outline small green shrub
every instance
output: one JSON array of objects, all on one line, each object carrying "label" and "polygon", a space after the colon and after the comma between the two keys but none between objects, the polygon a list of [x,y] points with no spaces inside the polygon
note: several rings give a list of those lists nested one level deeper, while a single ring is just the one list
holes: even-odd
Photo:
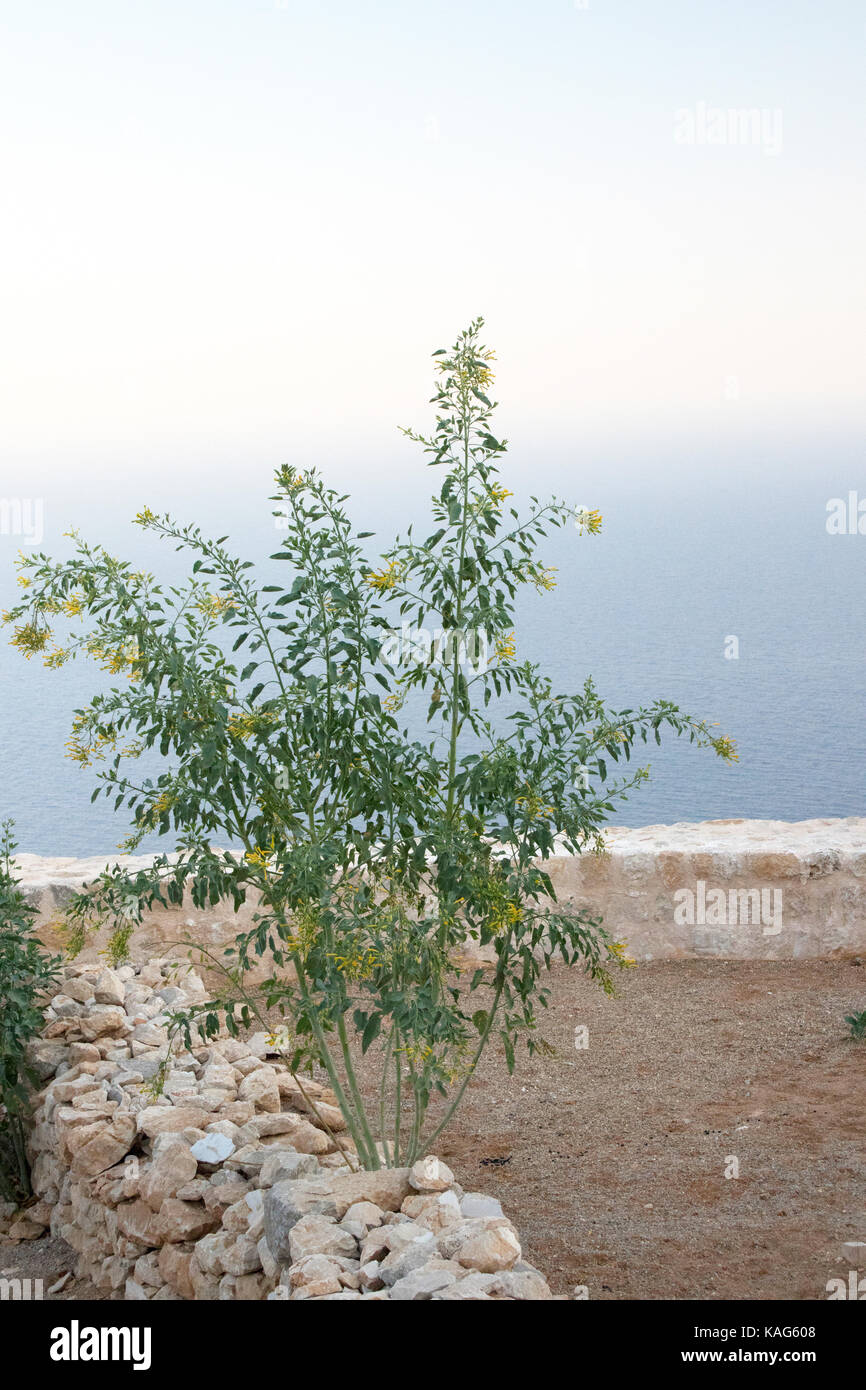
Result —
[{"label": "small green shrub", "polygon": [[844,1021],[849,1025],[850,1035],[851,1038],[859,1041],[866,1040],[866,1009],[861,1012],[846,1016]]},{"label": "small green shrub", "polygon": [[26,903],[14,874],[12,862],[16,846],[12,836],[12,821],[4,821],[0,833],[0,1192],[4,1200],[18,1204],[30,1196],[29,1168],[25,1151],[25,1124],[29,1109],[28,1084],[38,1080],[26,1062],[26,1050],[29,1042],[39,1033],[43,1020],[42,996],[56,976],[60,958],[47,956],[32,933],[35,910]]}]

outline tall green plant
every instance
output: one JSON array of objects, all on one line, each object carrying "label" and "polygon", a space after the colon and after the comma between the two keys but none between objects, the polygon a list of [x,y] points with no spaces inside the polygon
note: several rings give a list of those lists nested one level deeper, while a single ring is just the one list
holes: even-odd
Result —
[{"label": "tall green plant", "polygon": [[[536,1016],[548,997],[543,975],[557,954],[612,990],[611,970],[628,962],[595,915],[558,903],[544,864],[557,845],[574,854],[600,848],[603,822],[648,769],[616,775],[635,747],[669,728],[731,759],[734,745],[664,700],[642,709],[609,711],[589,680],[578,694],[558,694],[538,668],[516,656],[514,604],[520,586],[553,587],[553,574],[537,556],[548,529],[573,521],[582,534],[600,530],[601,516],[561,501],[533,502],[525,519],[509,506],[497,469],[507,445],[493,433],[492,360],[476,320],[448,351],[436,352],[435,426],[429,436],[405,430],[442,474],[428,537],[417,541],[411,529],[375,562],[367,559],[340,497],[313,472],[278,471],[276,497],[287,530],[277,557],[290,572],[285,584],[257,586],[251,566],[192,528],[144,510],[137,523],[196,556],[188,585],[170,589],[77,537],[75,558],[57,564],[38,554],[21,560],[25,599],[9,614],[16,646],[56,667],[85,651],[129,683],[97,697],[76,716],[70,751],[84,766],[102,759],[102,790],[133,813],[132,849],[148,831],[175,832],[180,852],[133,876],[116,866],[74,900],[68,915],[74,939],[105,919],[122,932],[153,902],[180,902],[187,884],[197,905],[256,900],[254,925],[227,954],[225,988],[195,1019],[207,1036],[268,1016],[295,1071],[318,1061],[329,1077],[362,1165],[410,1163],[433,1143],[457,1107],[485,1047],[496,1040],[512,1067],[518,1041],[537,1048]],[[413,739],[401,725],[401,706],[420,697],[427,706],[430,737]],[[377,1058],[379,1082],[374,1099],[361,1094],[354,1043]],[[155,778],[134,778],[127,763],[144,749],[158,749],[169,765]],[[493,948],[493,969],[462,970],[467,941]],[[57,645],[50,628],[61,615],[84,621],[83,630]],[[250,969],[266,957],[274,963],[264,987],[249,986]],[[394,639],[403,623],[417,638],[410,653]],[[447,1100],[432,1124],[427,1112],[436,1091]],[[237,854],[215,848],[221,839],[242,846]]]},{"label": "tall green plant", "polygon": [[59,960],[44,953],[33,933],[34,909],[26,903],[14,873],[13,858],[16,847],[12,834],[12,822],[7,820],[0,827],[0,1192],[5,1200],[19,1203],[30,1196],[29,1168],[25,1148],[25,1127],[30,1108],[28,1087],[38,1080],[26,1059],[28,1044],[36,1037],[43,1023],[44,993],[56,976]]}]

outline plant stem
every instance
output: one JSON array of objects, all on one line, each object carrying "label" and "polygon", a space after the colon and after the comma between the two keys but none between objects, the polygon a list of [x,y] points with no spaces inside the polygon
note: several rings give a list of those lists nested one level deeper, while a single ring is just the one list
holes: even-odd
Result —
[{"label": "plant stem", "polygon": [[341,1013],[337,1025],[347,1078],[356,1109],[370,1161],[370,1167],[375,1170],[381,1167],[381,1162],[373,1135],[370,1128],[352,1060],[344,1018]]},{"label": "plant stem", "polygon": [[385,1055],[382,1062],[381,1071],[379,1101],[379,1130],[385,1161],[385,1165],[388,1169],[392,1166],[389,1146],[386,1134],[386,1096],[387,1078],[389,1067],[389,1054],[395,1031],[395,1025],[392,1024],[391,1030],[386,1044]]},{"label": "plant stem", "polygon": [[400,1031],[395,1024],[394,1032],[395,1042],[394,1052],[396,1072],[395,1095],[395,1122],[394,1145],[394,1166],[399,1168],[401,1155],[400,1149],[402,1114],[402,1073],[400,1039]]},{"label": "plant stem", "polygon": [[[464,607],[464,584],[463,573],[468,527],[469,457],[469,406],[468,395],[464,391],[463,408],[463,494],[461,516],[461,533],[457,575],[457,600],[455,624],[456,634],[461,633]],[[452,703],[449,742],[447,818],[452,819],[455,807],[455,782],[459,719],[458,691],[459,687],[459,661],[461,645],[459,637],[455,642],[452,672]]]},{"label": "plant stem", "polygon": [[292,955],[303,991],[303,996],[308,1006],[308,1014],[319,1052],[320,1059],[328,1074],[333,1089],[359,1155],[362,1165],[367,1168],[372,1166],[372,1160],[366,1150],[363,1131],[346,1095],[325,1038],[324,1031],[308,992],[305,975],[300,961]]},{"label": "plant stem", "polygon": [[442,1120],[426,1141],[425,1147],[429,1150],[446,1127],[460,1104],[468,1084],[474,1073],[487,1042],[498,1007],[505,982],[504,971],[500,965],[500,973],[486,1024],[466,1074],[452,1102],[448,1107]]}]

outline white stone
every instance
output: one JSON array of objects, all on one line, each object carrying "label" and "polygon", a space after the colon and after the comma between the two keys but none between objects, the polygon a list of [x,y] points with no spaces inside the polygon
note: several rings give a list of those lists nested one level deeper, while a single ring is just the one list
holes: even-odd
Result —
[{"label": "white stone", "polygon": [[410,1184],[416,1191],[429,1192],[444,1191],[454,1183],[454,1176],[450,1169],[441,1160],[434,1156],[429,1155],[414,1164],[410,1170],[409,1179]]},{"label": "white stone", "polygon": [[467,1219],[491,1219],[503,1217],[504,1213],[500,1202],[496,1199],[481,1193],[465,1193],[460,1201],[459,1206],[460,1215]]},{"label": "white stone", "polygon": [[192,1154],[200,1164],[216,1165],[222,1162],[234,1152],[235,1146],[232,1140],[227,1136],[219,1132],[209,1131],[205,1138],[199,1140],[192,1145]]}]

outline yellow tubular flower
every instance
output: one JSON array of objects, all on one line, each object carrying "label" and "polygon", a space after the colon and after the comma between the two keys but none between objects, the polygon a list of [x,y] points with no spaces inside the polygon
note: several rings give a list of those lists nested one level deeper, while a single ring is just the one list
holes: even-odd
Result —
[{"label": "yellow tubular flower", "polygon": [[50,669],[58,669],[66,663],[70,658],[70,651],[61,647],[55,646],[52,650],[44,656],[44,666]]},{"label": "yellow tubular flower", "polygon": [[245,860],[252,865],[262,869],[265,877],[267,879],[271,860],[275,851],[274,838],[272,835],[270,844],[267,848],[261,847],[257,847],[253,850],[245,853]]},{"label": "yellow tubular flower", "polygon": [[412,1063],[418,1062],[422,1063],[428,1060],[433,1054],[433,1049],[430,1045],[418,1046],[412,1044],[408,1044],[395,1050],[396,1052],[401,1053]]},{"label": "yellow tubular flower", "polygon": [[457,357],[435,359],[435,370],[444,376],[453,376],[461,388],[479,388],[484,391],[491,386],[495,378],[492,369],[485,364],[495,360],[496,355],[493,350],[482,349],[475,355],[471,352],[458,350]]},{"label": "yellow tubular flower", "polygon": [[301,473],[297,473],[288,465],[284,465],[277,473],[277,481],[283,488],[289,492],[296,492],[305,486],[306,480],[305,476]]},{"label": "yellow tubular flower", "polygon": [[602,523],[602,514],[598,511],[581,507],[576,509],[574,523],[580,534],[597,534],[601,531]]},{"label": "yellow tubular flower", "polygon": [[367,574],[365,578],[367,584],[381,594],[394,590],[403,574],[403,567],[396,562],[392,562],[382,571],[373,571]]},{"label": "yellow tubular flower", "polygon": [[711,738],[710,742],[716,753],[726,761],[731,762],[739,761],[739,755],[736,749],[736,743],[734,739],[727,735],[723,735],[716,738]]},{"label": "yellow tubular flower", "polygon": [[557,584],[555,577],[557,567],[545,567],[539,564],[529,564],[524,571],[524,578],[533,584],[538,592],[551,591],[556,588]]},{"label": "yellow tubular flower", "polygon": [[29,660],[33,654],[43,651],[50,639],[51,635],[49,628],[38,628],[33,622],[15,628],[10,644],[19,649],[25,656]]},{"label": "yellow tubular flower", "polygon": [[276,722],[278,717],[275,713],[267,712],[256,713],[239,711],[230,716],[228,723],[228,733],[234,737],[245,740],[257,733],[266,731],[269,726]]},{"label": "yellow tubular flower", "polygon": [[515,656],[516,652],[515,634],[513,630],[511,632],[500,637],[495,640],[495,660],[500,663],[511,659]]},{"label": "yellow tubular flower", "polygon": [[90,655],[100,662],[103,670],[111,674],[125,673],[131,680],[140,679],[141,672],[136,668],[140,660],[140,653],[137,641],[132,639],[119,647],[105,647],[99,639],[94,637],[87,642],[87,649]]},{"label": "yellow tubular flower", "polygon": [[100,733],[88,727],[87,720],[79,715],[73,722],[71,737],[66,743],[67,757],[85,767],[90,766],[93,760],[100,760],[105,757],[107,751],[114,748],[116,743],[116,735]]},{"label": "yellow tubular flower", "polygon": [[529,820],[534,821],[555,814],[555,808],[546,804],[535,793],[528,796],[516,798],[516,804],[527,816]]},{"label": "yellow tubular flower", "polygon": [[333,959],[339,972],[351,980],[359,980],[369,978],[380,961],[379,953],[372,949],[364,949],[352,947],[348,955],[339,955],[335,953],[329,953],[330,958]]},{"label": "yellow tubular flower", "polygon": [[227,611],[237,610],[239,606],[236,600],[230,596],[214,595],[207,593],[198,600],[196,607],[205,617],[212,618],[218,617]]},{"label": "yellow tubular flower", "polygon": [[155,827],[163,815],[172,808],[175,802],[175,798],[170,792],[162,792],[147,812],[146,820],[149,825]]},{"label": "yellow tubular flower", "polygon": [[626,942],[612,942],[609,948],[610,953],[623,968],[632,968],[636,966],[636,961],[625,954],[626,946]]},{"label": "yellow tubular flower", "polygon": [[270,1034],[267,1040],[267,1045],[280,1052],[288,1052],[293,1045],[293,1037],[289,1028],[284,1024],[280,1029]]}]

